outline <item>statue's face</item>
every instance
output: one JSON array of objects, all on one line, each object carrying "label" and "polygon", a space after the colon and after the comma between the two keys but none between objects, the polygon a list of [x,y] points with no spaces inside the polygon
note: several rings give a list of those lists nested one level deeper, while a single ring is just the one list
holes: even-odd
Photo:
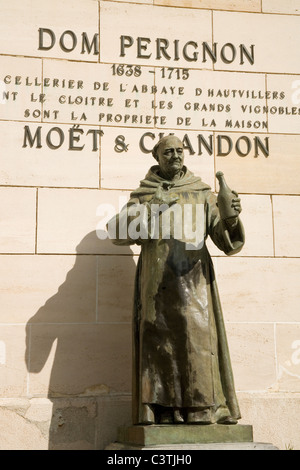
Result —
[{"label": "statue's face", "polygon": [[183,145],[180,139],[174,136],[167,137],[160,145],[157,152],[159,165],[163,174],[172,176],[177,173],[182,169],[184,161],[184,154]]}]

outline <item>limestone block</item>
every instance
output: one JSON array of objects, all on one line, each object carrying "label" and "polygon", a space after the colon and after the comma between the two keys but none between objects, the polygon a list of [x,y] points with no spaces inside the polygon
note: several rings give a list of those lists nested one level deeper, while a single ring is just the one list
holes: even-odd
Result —
[{"label": "limestone block", "polygon": [[299,0],[286,0],[283,2],[280,0],[262,0],[262,11],[268,13],[268,12],[273,13],[296,14],[300,14],[300,4]]},{"label": "limestone block", "polygon": [[[69,151],[69,133],[70,125],[61,125],[30,123],[25,121],[21,122],[11,122],[1,121],[0,126],[0,143],[1,149],[0,164],[1,168],[0,177],[0,185],[67,187],[76,187],[99,188],[99,151],[93,151],[93,140],[91,135],[84,134],[82,138],[84,147],[81,151]],[[61,147],[52,150],[47,143],[47,135],[51,144]],[[85,128],[86,132],[100,128],[91,127]],[[31,147],[30,140],[35,140]],[[30,132],[30,139],[26,133]],[[42,146],[37,149],[37,145]]]},{"label": "limestone block", "polygon": [[[142,92],[142,87],[146,87],[149,91],[154,85],[154,73],[153,69],[146,67],[137,72],[133,66],[125,66],[122,75],[115,71],[115,67],[109,64],[97,64],[89,63],[83,65],[79,62],[44,60],[43,75],[49,79],[49,86],[44,87],[45,100],[44,109],[57,109],[57,121],[75,124],[82,124],[135,127],[140,123],[144,128],[153,126],[154,110],[152,104],[154,97],[150,92]],[[61,87],[63,83],[60,79],[60,86],[54,87],[53,83],[56,77],[63,77],[68,84],[66,88]],[[54,122],[53,113],[44,117],[44,122]],[[151,116],[149,122],[144,119],[140,122],[139,116]],[[82,144],[74,143],[77,147]],[[119,3],[116,8],[120,8]]]},{"label": "limestone block", "polygon": [[33,398],[27,401],[28,405],[24,413],[24,417],[28,420],[35,423],[46,423],[50,421],[52,413],[53,404],[49,399],[45,398]]},{"label": "limestone block", "polygon": [[[238,256],[273,256],[274,253],[273,240],[272,205],[270,196],[250,195],[241,194],[242,213],[240,217],[244,226],[246,239],[244,247]],[[225,255],[213,243],[209,238],[207,242],[211,255]],[[230,180],[226,178],[227,182],[231,186]],[[233,191],[236,188],[232,187]]]},{"label": "limestone block", "polygon": [[49,432],[49,450],[95,450],[96,423],[97,417],[97,404],[95,398],[89,397],[86,398],[53,399],[53,404],[52,417]]},{"label": "limestone block", "polygon": [[[166,116],[165,126],[158,122],[156,127],[182,128],[196,130],[206,130],[210,128],[219,132],[224,132],[230,128],[234,129],[238,120],[242,128],[242,122],[247,123],[244,127],[249,132],[260,133],[266,131],[265,125],[266,117],[262,115],[253,115],[253,108],[265,103],[265,77],[261,74],[248,74],[220,72],[205,70],[192,70],[188,71],[188,78],[183,74],[179,78],[173,73],[173,86],[176,85],[174,94],[165,96],[161,93],[157,100],[157,114]],[[156,73],[156,84],[159,91],[163,90],[164,86],[168,88],[170,72],[166,72],[158,69]],[[168,106],[169,101],[173,102],[172,107]],[[160,105],[165,107],[160,109]],[[203,67],[203,65],[196,66]]]},{"label": "limestone block", "polygon": [[27,375],[24,357],[25,357],[25,337],[24,326],[11,324],[12,325],[6,325],[2,324],[0,327],[0,369],[1,373],[0,394],[1,397],[24,397],[27,393]]},{"label": "limestone block", "polygon": [[202,0],[201,3],[197,0],[154,0],[154,5],[171,6],[178,7],[193,8],[214,9],[238,11],[259,12],[261,11],[260,0],[235,0],[231,1],[221,0]]},{"label": "limestone block", "polygon": [[[185,43],[193,40],[197,42],[210,42],[212,37],[211,24],[211,12],[206,10],[194,10],[192,15],[190,9],[163,8],[157,8],[151,5],[138,5],[113,2],[103,2],[101,6],[100,23],[100,62],[146,65],[151,66],[155,65],[171,67],[186,67],[191,64],[182,58],[176,60],[173,52],[170,60],[162,54],[161,59],[156,59],[156,38],[168,39],[171,51],[174,51],[174,40],[180,40],[182,49]],[[133,46],[125,48],[124,55],[121,49],[121,36],[131,36],[134,40]],[[148,39],[141,43],[141,57],[137,57],[137,37]],[[211,65],[202,64],[201,67],[212,69]],[[114,35],[112,35],[112,24],[114,29]],[[180,28],[173,26],[179,24]]]},{"label": "limestone block", "polygon": [[299,303],[299,293],[298,284],[300,263],[298,259],[258,258],[244,258],[234,257],[228,258],[217,258],[217,278],[224,315],[226,320],[232,322],[297,322],[299,319],[298,307]]},{"label": "limestone block", "polygon": [[98,256],[98,306],[97,319],[101,322],[131,322],[132,318],[134,290],[134,281],[137,261],[137,257],[123,256]]},{"label": "limestone block", "polygon": [[0,299],[1,304],[0,319],[1,323],[25,323],[29,321],[33,323],[37,322],[46,323],[75,323],[82,322],[87,323],[96,320],[96,258],[91,256],[37,256],[1,256],[0,271],[1,280]]},{"label": "limestone block", "polygon": [[35,249],[36,209],[36,190],[32,188],[9,188],[0,187],[0,253],[34,253]]},{"label": "limestone block", "polygon": [[263,324],[239,324],[229,323],[226,327],[233,370],[236,390],[243,391],[257,390],[258,391],[266,389],[272,386],[276,379],[274,339],[274,329],[273,325]]},{"label": "limestone block", "polygon": [[36,398],[24,400],[20,404],[20,400],[12,399],[4,399],[0,400],[0,408],[1,424],[5,425],[7,429],[1,433],[0,446],[1,450],[47,450],[94,450],[95,446],[95,441],[97,417],[97,404],[95,398],[91,397],[85,398],[55,398],[50,400],[45,398]]},{"label": "limestone block", "polygon": [[31,324],[29,393],[33,396],[65,397],[71,395],[75,395],[83,397],[104,395],[110,393],[128,393],[131,388],[131,324],[70,324]]},{"label": "limestone block", "polygon": [[271,133],[280,133],[299,134],[300,130],[300,118],[299,114],[300,94],[300,75],[283,75],[271,74],[267,76],[267,88],[271,93],[271,97],[267,102],[269,107],[268,122],[268,128]]},{"label": "limestone block", "polygon": [[[299,135],[273,135],[260,134],[260,138],[264,145],[266,145],[265,138],[269,137],[269,156],[267,157],[260,151],[257,157],[253,158],[254,152],[245,157],[239,156],[235,150],[228,156],[224,157],[220,156],[216,158],[216,169],[223,171],[228,181],[235,190],[240,193],[261,194],[299,194],[299,188],[298,171],[299,165],[298,152],[300,140]],[[235,149],[237,141],[240,137],[240,134],[224,134],[232,139]],[[252,140],[251,145],[254,145]]]},{"label": "limestone block", "polygon": [[[255,58],[253,66],[247,61],[243,64],[238,65],[240,71],[283,73],[299,73],[298,60],[298,51],[295,45],[299,40],[300,30],[299,26],[300,21],[298,16],[226,12],[218,11],[214,13],[214,41],[220,44],[230,43],[235,44],[255,45]],[[237,70],[237,64],[235,61],[229,64],[221,63],[215,64],[215,70]],[[276,54],[269,54],[270,49],[276,51]],[[283,34],[286,30],[290,34]]]},{"label": "limestone block", "polygon": [[[140,182],[148,172],[150,167],[157,164],[151,153],[142,153],[141,145],[150,152],[163,135],[167,135],[172,133],[184,140],[184,146],[188,145],[194,154],[191,155],[187,147],[185,151],[185,164],[191,171],[200,176],[209,185],[214,186],[214,166],[213,155],[209,155],[202,146],[201,150],[203,155],[199,155],[199,149],[198,136],[199,132],[191,131],[187,134],[186,131],[165,129],[150,131],[143,129],[127,129],[122,131],[117,128],[106,128],[102,138],[101,155],[101,185],[103,188],[126,189],[134,189],[138,187]],[[116,141],[119,135],[125,136],[125,143],[128,147],[127,151],[119,152],[115,151],[116,145]],[[200,133],[206,141],[210,143],[210,135],[213,143],[213,134],[204,131]],[[185,141],[187,135],[189,141]]]},{"label": "limestone block", "polygon": [[96,427],[99,420],[96,399],[92,397],[72,398],[51,398],[53,399],[39,398],[25,399],[21,400],[16,398],[4,399],[0,399],[0,415],[1,419],[0,427],[1,431],[0,446],[1,450],[95,450]]},{"label": "limestone block", "polygon": [[300,402],[300,393],[284,393],[280,392],[250,393],[238,393],[238,398],[241,410],[242,416],[241,424],[247,424],[251,423],[253,427],[254,441],[259,442],[270,442],[281,450],[300,450],[299,420],[296,418],[299,414]]},{"label": "limestone block", "polygon": [[108,238],[106,231],[106,224],[129,200],[129,192],[97,190],[72,190],[40,189],[39,194],[38,225],[37,247],[39,253],[67,253],[90,254],[127,254],[131,255],[133,251],[139,252],[139,247],[116,247]]},{"label": "limestone block", "polygon": [[[81,0],[67,0],[63,4],[59,0],[55,0],[50,4],[43,4],[38,0],[24,0],[20,9],[20,4],[18,0],[13,0],[8,3],[4,3],[1,7],[2,20],[2,24],[0,40],[2,46],[0,51],[4,54],[30,56],[33,57],[49,57],[98,62],[99,54],[87,53],[82,54],[82,33],[85,32],[88,38],[90,43],[98,32],[98,7],[97,2],[85,0],[84,8]],[[44,39],[43,46],[51,48],[39,50],[39,28],[46,28],[52,30],[54,35],[45,34]],[[63,32],[72,30],[73,34],[67,34],[63,36]],[[24,12],[26,12],[26,21],[24,21]],[[67,53],[63,48],[69,49]]]},{"label": "limestone block", "polygon": [[[33,106],[32,98],[34,93],[34,98],[39,97],[42,92],[42,84],[41,80],[42,70],[42,63],[41,59],[34,59],[18,57],[0,56],[0,65],[1,69],[0,84],[0,118],[6,120],[23,120],[27,109]],[[41,122],[41,115],[37,116],[31,116],[31,120]],[[40,110],[41,103],[37,106]]]},{"label": "limestone block", "polygon": [[294,196],[273,196],[274,214],[274,221],[275,243],[275,252],[276,256],[290,256],[292,257],[299,256],[300,252],[300,243],[299,239],[300,229],[299,219],[294,215],[299,213],[299,208],[300,202],[298,197]]},{"label": "limestone block", "polygon": [[48,436],[43,434],[43,432],[33,423],[27,420],[16,411],[0,407],[0,432],[1,436],[0,443],[0,450],[47,450],[48,446]]},{"label": "limestone block", "polygon": [[[150,167],[157,164],[151,153],[147,154],[142,153],[139,144],[142,139],[148,147],[150,151],[159,139],[158,134],[155,140],[151,138],[143,137],[147,130],[143,129],[130,129],[106,128],[102,138],[101,155],[101,187],[109,189],[134,189],[139,186],[139,182],[144,178]],[[124,142],[127,147],[126,151],[118,152],[117,140],[119,135],[124,136]]]},{"label": "limestone block", "polygon": [[300,326],[299,322],[294,324],[280,324],[276,325],[276,342],[278,369],[278,382],[279,390],[285,391],[296,392],[300,392]]},{"label": "limestone block", "polygon": [[110,397],[97,397],[98,409],[97,424],[96,449],[101,450],[105,449],[109,444],[117,439],[118,431],[119,427],[123,425],[130,425],[132,421],[131,404],[131,396],[127,396]]}]

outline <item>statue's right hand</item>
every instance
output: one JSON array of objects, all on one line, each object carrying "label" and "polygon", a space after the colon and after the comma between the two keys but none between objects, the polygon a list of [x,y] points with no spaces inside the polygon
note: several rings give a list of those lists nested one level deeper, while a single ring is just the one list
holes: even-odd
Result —
[{"label": "statue's right hand", "polygon": [[159,185],[151,201],[150,200],[150,204],[156,204],[161,205],[166,204],[170,206],[174,204],[178,201],[179,197],[169,192],[169,189],[165,189],[160,185]]}]

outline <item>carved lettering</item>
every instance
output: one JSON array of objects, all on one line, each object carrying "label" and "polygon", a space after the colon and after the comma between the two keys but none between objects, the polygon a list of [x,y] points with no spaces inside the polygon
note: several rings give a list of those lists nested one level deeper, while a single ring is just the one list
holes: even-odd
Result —
[{"label": "carved lettering", "polygon": [[[85,136],[92,135],[92,151],[98,151],[99,147],[99,136],[103,135],[103,131],[99,129],[90,129],[86,130],[78,126],[80,125],[75,125],[67,130],[69,136],[68,140],[69,144],[68,150],[73,151],[82,151],[86,144],[87,143],[80,142]],[[45,142],[48,148],[52,150],[56,150],[63,146],[65,139],[65,132],[61,127],[55,126],[48,131],[45,136]],[[24,128],[23,148],[34,147],[38,149],[42,148],[42,126],[38,126],[35,131],[31,131],[30,127],[27,124]]]},{"label": "carved lettering", "polygon": [[[252,157],[257,158],[260,153],[266,158],[270,155],[269,141],[269,137],[262,138],[254,135],[252,139],[250,136],[240,136],[235,143],[231,137],[227,135],[220,134],[216,136],[216,157],[227,157],[235,151],[238,156],[243,157],[249,156],[252,150],[254,149],[254,153],[252,151]],[[204,153],[210,156],[214,155],[214,135],[205,136],[202,134],[197,134],[197,140],[186,133],[182,139],[183,145],[189,155],[195,155],[197,150],[197,155],[201,157]],[[142,152],[146,154],[151,153],[155,141],[161,139],[166,134],[162,133],[157,134],[153,132],[145,132],[140,139],[139,146]]]},{"label": "carved lettering", "polygon": [[36,146],[36,148],[42,148],[41,141],[41,132],[42,126],[39,126],[36,130],[34,137],[32,135],[29,126],[26,125],[24,128],[24,133],[23,148],[26,148],[28,144],[32,148],[35,142],[36,141],[37,141]]},{"label": "carved lettering", "polygon": [[[56,42],[56,36],[53,30],[46,28],[39,28],[38,33],[39,33],[38,40],[38,50],[49,51],[55,46]],[[91,41],[86,32],[82,32],[81,37],[81,54],[88,54],[99,55],[99,34],[95,33]],[[58,42],[59,46],[63,52],[68,53],[74,51],[78,43],[78,39],[76,34],[71,30],[65,30],[60,36]]]},{"label": "carved lettering", "polygon": [[134,38],[127,35],[120,35],[120,57],[126,57],[128,50],[134,47],[136,51],[136,59],[148,59],[153,58],[156,60],[164,59],[177,61],[182,58],[189,62],[201,62],[205,63],[209,58],[214,65],[219,60],[226,64],[230,64],[239,59],[239,63],[242,65],[247,61],[250,65],[254,65],[255,59],[255,47],[253,44],[249,46],[242,44],[237,45],[230,43],[223,44],[213,43],[212,46],[206,42],[198,43],[192,40],[183,43],[177,39],[171,42],[166,38],[157,38],[153,40],[151,38],[141,37]]}]

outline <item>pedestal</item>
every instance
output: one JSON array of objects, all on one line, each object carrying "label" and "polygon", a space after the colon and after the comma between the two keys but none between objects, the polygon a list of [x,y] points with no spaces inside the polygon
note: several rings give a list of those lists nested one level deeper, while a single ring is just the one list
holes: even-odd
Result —
[{"label": "pedestal", "polygon": [[118,438],[117,442],[108,446],[105,450],[279,450],[271,444],[257,443],[253,443],[253,429],[251,425],[222,425],[214,424],[212,425],[153,425],[147,426],[139,425],[119,428]]}]

